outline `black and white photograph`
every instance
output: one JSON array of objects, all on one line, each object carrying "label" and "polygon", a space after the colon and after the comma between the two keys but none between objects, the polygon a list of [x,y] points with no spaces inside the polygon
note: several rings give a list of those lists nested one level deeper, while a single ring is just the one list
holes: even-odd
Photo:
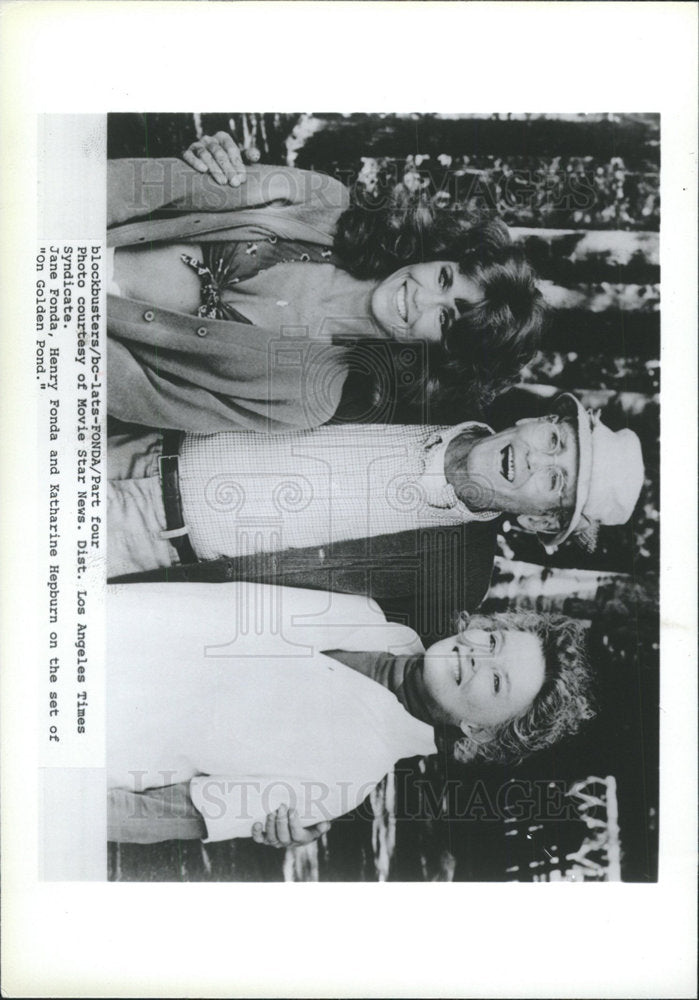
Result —
[{"label": "black and white photograph", "polygon": [[696,717],[697,9],[688,3],[420,0],[6,0],[2,6],[0,441],[2,730],[2,991],[4,996],[681,998],[696,996]]},{"label": "black and white photograph", "polygon": [[107,748],[109,879],[121,880],[655,881],[658,857],[660,282],[660,122],[658,114],[595,114],[112,114],[108,120]]}]

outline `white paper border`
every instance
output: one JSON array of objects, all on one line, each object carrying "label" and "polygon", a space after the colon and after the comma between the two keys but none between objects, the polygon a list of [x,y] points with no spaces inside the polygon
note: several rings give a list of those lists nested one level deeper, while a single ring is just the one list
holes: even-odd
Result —
[{"label": "white paper border", "polygon": [[[2,3],[1,11],[3,122],[2,134],[2,433],[3,727],[4,993],[13,996],[530,996],[681,997],[694,995],[695,922],[696,488],[696,5],[689,3],[182,3]],[[256,110],[504,112],[660,111],[662,116],[662,702],[660,878],[658,885],[283,885],[43,884],[38,881],[33,619],[39,607],[32,586],[36,492],[31,454],[36,439],[33,407],[31,318],[11,290],[30,279],[34,246],[36,113],[51,111],[191,111],[234,107]]]}]

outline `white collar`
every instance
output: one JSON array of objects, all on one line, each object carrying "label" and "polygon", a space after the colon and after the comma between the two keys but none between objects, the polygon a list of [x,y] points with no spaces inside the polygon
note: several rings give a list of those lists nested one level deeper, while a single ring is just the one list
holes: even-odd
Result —
[{"label": "white collar", "polygon": [[475,421],[467,421],[451,427],[441,428],[432,433],[424,445],[424,468],[419,481],[429,505],[434,507],[451,509],[462,514],[465,520],[489,521],[501,516],[499,511],[473,511],[459,499],[453,487],[446,479],[444,466],[447,448],[450,442],[467,428],[484,428],[491,434],[495,432],[486,424]]}]

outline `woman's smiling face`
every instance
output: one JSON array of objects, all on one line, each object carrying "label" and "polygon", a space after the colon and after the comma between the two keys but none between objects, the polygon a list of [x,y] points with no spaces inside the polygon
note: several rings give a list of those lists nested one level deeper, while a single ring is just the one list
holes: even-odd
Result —
[{"label": "woman's smiling face", "polygon": [[380,283],[372,293],[371,307],[374,318],[384,331],[395,340],[407,342],[421,340],[435,344],[441,343],[451,324],[469,308],[483,298],[479,283],[461,274],[456,263],[447,261],[433,261],[403,267]]},{"label": "woman's smiling face", "polygon": [[480,629],[471,629],[433,644],[426,652],[423,669],[423,686],[434,721],[458,726],[464,723],[486,727],[497,726],[524,713],[533,702],[541,688],[545,677],[545,661],[540,641],[534,634],[511,629],[490,632]]}]

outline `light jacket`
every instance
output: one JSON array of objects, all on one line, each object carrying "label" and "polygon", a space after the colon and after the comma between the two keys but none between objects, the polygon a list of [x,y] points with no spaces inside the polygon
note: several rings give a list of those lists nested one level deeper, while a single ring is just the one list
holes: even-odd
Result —
[{"label": "light jacket", "polygon": [[356,808],[400,758],[436,753],[432,728],[408,713],[388,688],[322,653],[330,649],[387,651],[401,655],[423,651],[416,634],[405,626],[388,624],[375,602],[361,597],[250,584],[192,585],[145,584],[110,588],[108,627],[107,767],[109,787],[125,787],[138,791],[188,780],[193,801],[205,819],[209,841],[251,835],[252,824],[283,803],[296,808],[303,826],[333,818]]},{"label": "light jacket", "polygon": [[[280,336],[280,329],[266,329],[232,321],[201,318],[116,295],[109,295],[107,317],[109,338],[108,375],[108,413],[124,421],[201,433],[240,429],[273,432],[314,427],[327,422],[337,410],[347,372],[347,347],[311,340],[302,333]],[[262,164],[248,169],[247,182],[239,188],[223,187],[176,159],[120,159],[108,163],[108,247],[140,246],[159,241],[209,242],[223,240],[290,239],[331,247],[337,220],[350,203],[347,189],[333,178],[313,172]]]}]

